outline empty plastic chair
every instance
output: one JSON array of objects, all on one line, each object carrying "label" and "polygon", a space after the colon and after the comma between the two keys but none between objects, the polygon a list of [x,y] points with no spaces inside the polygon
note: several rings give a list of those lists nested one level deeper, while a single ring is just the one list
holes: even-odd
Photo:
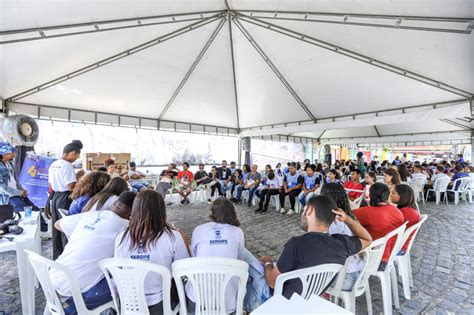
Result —
[{"label": "empty plastic chair", "polygon": [[243,313],[243,302],[246,291],[246,285],[248,277],[248,264],[242,261],[228,258],[212,257],[195,257],[176,261],[172,264],[173,274],[177,287],[180,303],[179,314],[187,314],[185,285],[183,281],[186,277],[188,282],[192,287],[195,299],[195,314],[200,315],[211,314],[215,315],[226,314],[225,292],[231,278],[238,278],[238,287],[236,301],[236,310],[235,314],[239,315]]},{"label": "empty plastic chair", "polygon": [[144,284],[146,276],[150,273],[155,273],[161,275],[162,287],[162,301],[164,314],[176,314],[178,310],[178,306],[173,310],[171,306],[171,276],[169,271],[166,267],[155,264],[149,262],[131,259],[115,258],[110,258],[99,261],[99,265],[105,275],[111,291],[117,294],[112,294],[115,307],[118,311],[120,315],[149,314],[148,306],[145,296]]},{"label": "empty plastic chair", "polygon": [[40,283],[46,298],[46,308],[50,313],[64,315],[64,311],[62,303],[52,282],[50,277],[49,270],[53,268],[61,271],[67,276],[72,295],[77,312],[82,315],[97,315],[110,308],[115,308],[113,302],[110,302],[103,305],[92,310],[89,310],[86,306],[84,302],[76,276],[72,272],[69,267],[63,265],[41,256],[31,251],[25,251],[28,255],[29,260]]},{"label": "empty plastic chair", "polygon": [[395,262],[398,268],[399,275],[401,276],[403,285],[404,295],[406,299],[411,299],[410,287],[413,286],[413,278],[412,274],[410,253],[413,244],[421,225],[425,222],[429,215],[424,214],[420,216],[420,221],[416,224],[406,229],[404,233],[402,243],[402,247],[404,246],[412,234],[414,234],[409,241],[408,245],[404,254],[395,256]]},{"label": "empty plastic chair", "polygon": [[281,274],[277,277],[274,292],[274,296],[283,295],[283,286],[286,281],[294,279],[300,279],[302,286],[302,291],[300,295],[306,300],[310,298],[314,295],[318,296],[323,293],[328,286],[338,273],[342,270],[344,266],[339,264],[326,264],[297,270]]}]

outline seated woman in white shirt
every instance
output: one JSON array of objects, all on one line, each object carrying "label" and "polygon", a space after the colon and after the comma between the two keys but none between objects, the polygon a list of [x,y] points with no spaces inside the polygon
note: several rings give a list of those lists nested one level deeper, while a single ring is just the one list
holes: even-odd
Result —
[{"label": "seated woman in white shirt", "polygon": [[131,188],[127,182],[127,181],[120,177],[116,177],[111,179],[103,189],[97,194],[91,198],[82,210],[82,212],[94,211],[99,210],[109,210],[122,192],[131,191]]},{"label": "seated woman in white shirt", "polygon": [[[245,247],[244,235],[235,211],[235,207],[230,201],[225,198],[219,198],[213,202],[210,217],[212,221],[198,226],[194,229],[191,240],[191,247],[192,255],[196,257],[221,257],[237,259],[242,258],[242,253]],[[226,289],[225,296],[227,313],[235,312],[236,304],[238,283],[237,279],[231,279]],[[190,300],[188,304],[188,311],[194,312],[195,307],[194,303],[195,299],[192,287],[188,284],[186,288],[187,294]]]},{"label": "seated woman in white shirt", "polygon": [[[172,263],[177,260],[183,259],[189,257],[188,251],[180,232],[173,228],[167,221],[165,204],[163,198],[158,192],[151,190],[145,190],[138,193],[132,207],[129,226],[117,236],[115,244],[115,253],[113,257],[134,259],[148,261],[168,268],[171,274]],[[163,302],[162,281],[160,276],[150,272],[145,279],[145,294],[150,314],[154,315],[159,314],[163,314]],[[179,303],[176,287],[173,282],[171,292],[171,305],[173,309]]]},{"label": "seated woman in white shirt", "polygon": [[256,213],[260,212],[262,214],[266,213],[272,196],[275,195],[279,195],[281,186],[279,181],[273,170],[270,170],[268,174],[266,179],[264,188],[262,189],[260,193],[260,197],[259,208],[255,211]]}]

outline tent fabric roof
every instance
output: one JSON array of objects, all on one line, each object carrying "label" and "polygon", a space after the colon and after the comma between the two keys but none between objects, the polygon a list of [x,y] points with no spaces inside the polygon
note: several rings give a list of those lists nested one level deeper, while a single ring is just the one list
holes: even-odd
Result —
[{"label": "tent fabric roof", "polygon": [[[37,1],[7,0],[0,3],[0,95],[12,112],[32,114],[23,104],[44,105],[51,118],[71,119],[71,113],[64,115],[61,109],[101,113],[95,122],[122,122],[131,117],[157,122],[158,127],[166,122],[191,124],[198,126],[215,126],[255,137],[278,135],[315,138],[322,142],[342,142],[367,139],[378,143],[396,135],[409,135],[414,139],[442,139],[469,139],[472,127],[472,96],[474,92],[474,3],[468,0],[426,2],[422,0],[406,1],[330,1],[317,0],[257,1],[233,0],[179,1],[91,1],[87,0]],[[415,107],[418,114],[409,113]]]}]

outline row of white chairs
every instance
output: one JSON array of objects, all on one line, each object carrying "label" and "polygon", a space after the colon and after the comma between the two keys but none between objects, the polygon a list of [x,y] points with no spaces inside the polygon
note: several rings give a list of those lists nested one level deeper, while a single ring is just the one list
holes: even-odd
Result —
[{"label": "row of white chairs", "polygon": [[448,176],[442,177],[436,180],[432,189],[428,189],[425,197],[424,192],[424,187],[427,183],[426,179],[421,177],[415,179],[411,181],[410,185],[414,191],[416,200],[417,202],[420,198],[424,204],[426,199],[426,202],[431,191],[435,194],[435,200],[437,205],[441,200],[441,196],[443,193],[443,201],[448,205],[448,194],[454,194],[454,204],[457,205],[460,200],[468,201],[472,204],[472,197],[474,190],[474,178],[469,176],[469,177],[460,178],[455,180],[451,188],[447,188],[452,180]]},{"label": "row of white chairs", "polygon": [[[144,290],[145,276],[151,272],[161,275],[163,292],[163,309],[166,314],[187,314],[185,286],[185,279],[192,285],[196,301],[196,314],[226,314],[225,289],[231,278],[235,277],[239,279],[236,307],[236,314],[242,314],[249,266],[245,262],[233,259],[210,257],[197,257],[180,260],[172,264],[172,276],[166,267],[147,262],[137,260],[113,258],[102,260],[99,264],[111,289],[113,301],[92,310],[86,308],[76,277],[69,268],[32,252],[28,252],[29,259],[40,282],[46,297],[46,310],[53,314],[64,314],[61,301],[49,276],[49,269],[59,269],[67,276],[74,301],[79,314],[95,315],[111,307],[121,314],[149,314]],[[405,299],[410,299],[410,289],[413,285],[410,254],[413,243],[421,225],[426,221],[428,215],[422,215],[420,222],[407,229],[404,224],[384,237],[373,242],[363,253],[366,263],[351,291],[341,291],[349,259],[345,266],[334,264],[322,265],[281,274],[276,281],[274,295],[282,295],[284,283],[289,280],[299,278],[303,284],[302,298],[308,299],[313,295],[320,295],[325,291],[330,294],[334,302],[341,300],[345,309],[355,312],[355,298],[365,293],[367,302],[368,313],[372,315],[372,306],[369,282],[370,276],[375,276],[381,280],[384,314],[392,314],[392,295],[395,308],[399,308],[398,288],[396,266],[401,277]],[[397,238],[386,267],[382,272],[378,270],[387,242],[393,237]],[[171,275],[176,283],[180,304],[173,309],[171,305]],[[404,255],[398,255],[403,246],[413,234]],[[339,275],[333,286],[327,289],[337,273]]]}]

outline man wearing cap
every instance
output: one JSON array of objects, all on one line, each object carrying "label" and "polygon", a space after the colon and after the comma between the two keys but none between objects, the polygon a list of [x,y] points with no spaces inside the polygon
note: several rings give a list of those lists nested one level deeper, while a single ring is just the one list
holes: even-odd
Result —
[{"label": "man wearing cap", "polygon": [[129,180],[128,181],[132,188],[133,192],[138,192],[147,188],[149,184],[147,183],[145,179],[146,175],[136,170],[136,163],[132,161],[129,164],[128,176]]},{"label": "man wearing cap", "polygon": [[32,206],[35,211],[39,210],[27,197],[28,193],[27,192],[18,181],[18,177],[13,162],[12,162],[16,155],[16,148],[7,142],[0,142],[0,194],[2,197],[0,203],[6,204],[7,202],[5,197],[9,198],[8,203],[14,207],[16,212],[23,211],[23,207],[28,206]]}]

